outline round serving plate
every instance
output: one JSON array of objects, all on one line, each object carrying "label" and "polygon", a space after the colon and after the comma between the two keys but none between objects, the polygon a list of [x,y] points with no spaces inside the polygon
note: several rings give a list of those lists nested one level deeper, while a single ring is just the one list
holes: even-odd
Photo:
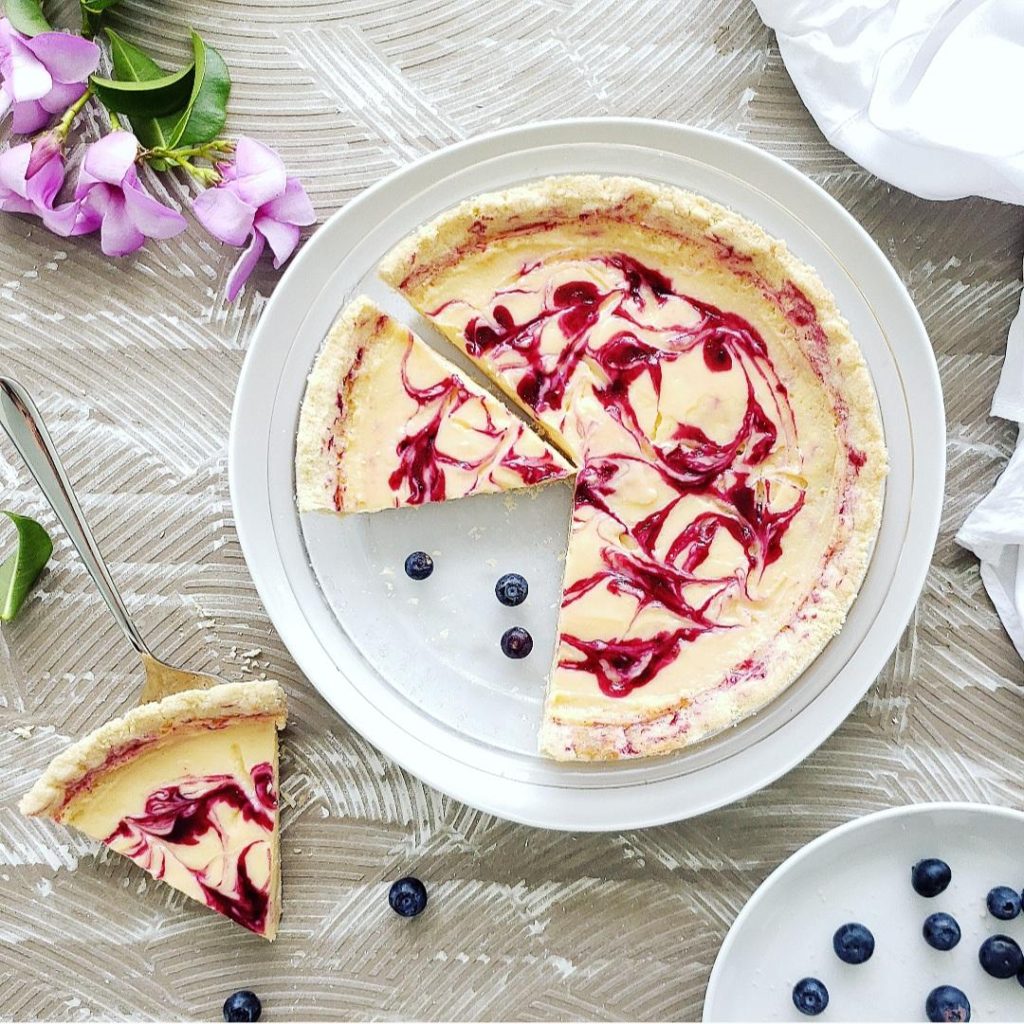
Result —
[{"label": "round serving plate", "polygon": [[[844,719],[869,687],[900,638],[922,587],[938,528],[944,472],[944,417],[937,367],[923,325],[904,287],[876,245],[840,205],[789,165],[747,144],[679,124],[622,119],[593,119],[538,124],[496,133],[445,149],[391,175],[332,216],[306,244],[276,289],[250,342],[232,416],[229,473],[234,514],[246,561],[274,624],[302,670],[341,716],[385,754],[435,787],[479,808],[531,825],[578,830],[615,830],[675,821],[732,802],[778,778],[816,748]],[[875,380],[892,465],[879,537],[865,583],[841,633],[791,688],[758,715],[694,749],[663,758],[593,765],[552,763],[535,752],[545,681],[553,643],[571,495],[564,484],[516,497],[480,496],[442,504],[347,518],[297,515],[294,501],[293,444],[306,376],[333,320],[349,298],[366,292],[433,343],[443,346],[425,323],[375,278],[380,258],[404,236],[466,197],[565,172],[631,174],[697,191],[755,220],[818,270],[854,329]],[[492,595],[495,578],[514,569],[530,579],[530,599],[518,609],[502,608]],[[528,626],[537,641],[531,658],[513,663],[501,655],[497,640],[515,622]],[[419,548],[435,553],[436,573],[426,582],[412,583],[401,572],[406,553]]]},{"label": "round serving plate", "polygon": [[[986,912],[985,894],[997,884],[1021,889],[1024,812],[968,803],[933,803],[891,809],[854,820],[819,837],[790,857],[761,885],[737,917],[722,946],[712,972],[705,997],[703,1021],[808,1021],[792,1004],[792,986],[807,975],[821,980],[829,990],[829,1007],[820,1020],[924,1021],[927,994],[938,985],[953,985],[969,996],[973,1021],[1024,1019],[1024,991],[1014,978],[1001,981],[986,975],[978,961],[978,949],[987,936],[1006,933],[1024,945],[1024,917],[1000,922]],[[866,925],[877,940],[874,955],[859,967],[841,963],[832,950],[832,935],[841,924],[853,921]],[[952,881],[947,891],[929,900],[918,895],[910,884],[911,865],[928,856],[945,860],[952,868]],[[927,945],[921,933],[925,918],[936,911],[950,913],[961,927],[962,939],[952,951],[940,952]]]}]

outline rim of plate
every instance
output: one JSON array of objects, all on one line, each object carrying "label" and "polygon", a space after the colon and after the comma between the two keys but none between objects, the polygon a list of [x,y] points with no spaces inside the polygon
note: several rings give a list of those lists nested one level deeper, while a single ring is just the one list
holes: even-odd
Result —
[{"label": "rim of plate", "polygon": [[[739,800],[778,779],[812,753],[847,717],[881,671],[909,620],[925,580],[938,531],[945,472],[945,423],[940,381],[927,333],[905,287],[875,242],[845,208],[798,170],[753,145],[709,131],[668,122],[623,118],[595,118],[541,122],[490,133],[450,146],[393,172],[334,213],[309,239],[278,284],[253,333],[238,382],[229,435],[229,486],[239,542],[258,592],[278,632],[302,671],[340,716],[385,755],[433,787],[478,809],[531,826],[585,831],[605,831],[652,826],[691,817]],[[476,764],[397,725],[352,682],[324,644],[304,612],[280,549],[279,527],[301,533],[297,512],[285,527],[272,515],[269,461],[273,444],[286,444],[293,451],[294,437],[271,435],[276,386],[287,360],[281,335],[296,335],[328,284],[336,265],[319,258],[328,237],[362,216],[369,216],[377,199],[417,181],[465,171],[520,150],[574,143],[628,146],[656,161],[659,153],[691,159],[691,153],[717,150],[718,159],[705,164],[718,173],[737,178],[729,167],[744,162],[743,185],[761,191],[750,179],[757,170],[815,202],[819,216],[867,261],[860,275],[874,274],[872,293],[882,295],[912,329],[899,342],[905,358],[915,357],[914,403],[903,393],[917,420],[914,430],[930,443],[911,445],[912,499],[901,552],[899,585],[893,579],[868,629],[873,647],[865,654],[863,638],[836,675],[857,655],[862,663],[858,683],[837,687],[835,677],[782,724],[744,748],[685,774],[592,786],[539,782]],[[802,224],[845,270],[886,338],[881,317],[855,277],[825,239],[786,204],[767,197]],[[644,799],[637,799],[636,785],[644,786]],[[640,158],[636,175],[646,176]]]},{"label": "rim of plate", "polygon": [[770,873],[750,897],[733,922],[717,955],[705,991],[702,1021],[710,1023],[716,1018],[709,1016],[708,1009],[717,996],[717,987],[721,982],[725,964],[747,919],[752,916],[774,887],[822,849],[854,832],[891,818],[911,817],[929,813],[969,813],[1004,818],[1024,823],[1024,811],[995,805],[965,801],[938,801],[887,808],[855,818],[823,833],[797,850]]}]

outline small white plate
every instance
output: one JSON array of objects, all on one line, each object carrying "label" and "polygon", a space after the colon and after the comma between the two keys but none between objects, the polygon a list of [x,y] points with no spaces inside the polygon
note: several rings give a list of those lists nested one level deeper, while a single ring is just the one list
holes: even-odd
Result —
[{"label": "small white plate", "polygon": [[[425,781],[473,806],[525,823],[564,829],[609,830],[652,825],[688,817],[736,800],[776,779],[810,753],[837,727],[863,695],[898,642],[923,584],[938,529],[944,470],[944,419],[939,379],[931,348],[916,310],[894,271],[863,229],[826,193],[786,164],[744,143],[670,123],[598,118],[534,125],[485,136],[436,153],[390,176],[335,214],[307,243],[278,286],[251,340],[236,397],[230,437],[230,486],[239,538],[257,588],[282,638],[309,679],[348,722],[389,756]],[[545,176],[576,172],[631,174],[696,190],[760,223],[818,270],[854,329],[876,382],[892,466],[880,535],[866,581],[841,634],[787,692],[759,715],[695,749],[660,759],[599,765],[556,765],[535,753],[545,678],[552,649],[570,494],[564,485],[514,499],[490,496],[348,519],[296,515],[292,466],[296,425],[306,376],[332,320],[350,297],[365,291],[431,339],[432,331],[375,278],[378,260],[404,236],[463,198]],[[495,577],[512,569],[528,576],[532,596],[520,609],[503,609],[492,596]],[[506,660],[497,646],[501,631],[518,621],[530,628],[537,644],[529,660]],[[436,573],[425,583],[411,583],[401,572],[405,555],[416,548],[436,552]]]},{"label": "small white plate", "polygon": [[[706,992],[703,1021],[926,1021],[925,1000],[930,990],[945,983],[961,989],[971,1002],[973,1020],[1024,1020],[1024,990],[1013,977],[1002,982],[985,974],[978,961],[978,948],[988,935],[1008,934],[1024,946],[1024,915],[1011,922],[999,921],[987,914],[985,898],[995,885],[1024,886],[1024,812],[981,805],[942,803],[897,808],[863,817],[826,833],[794,854],[765,881],[737,917],[718,955]],[[832,948],[832,934],[843,922],[859,921],[871,930],[877,943],[872,959],[855,967],[840,962]],[[928,856],[944,859],[952,869],[952,883],[943,894],[926,900],[910,886],[911,865]],[[922,924],[928,915],[941,911],[954,915],[963,933],[960,943],[950,952],[934,951],[922,938]],[[792,986],[806,975],[820,979],[830,991],[829,1007],[817,1019],[801,1015],[792,1004]]]}]

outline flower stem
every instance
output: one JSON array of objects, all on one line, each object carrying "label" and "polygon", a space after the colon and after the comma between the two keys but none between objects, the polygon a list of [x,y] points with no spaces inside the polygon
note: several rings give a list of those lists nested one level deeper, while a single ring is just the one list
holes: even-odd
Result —
[{"label": "flower stem", "polygon": [[55,133],[61,141],[66,139],[75,118],[81,111],[91,98],[93,94],[93,90],[90,85],[83,93],[65,112],[55,129]]}]

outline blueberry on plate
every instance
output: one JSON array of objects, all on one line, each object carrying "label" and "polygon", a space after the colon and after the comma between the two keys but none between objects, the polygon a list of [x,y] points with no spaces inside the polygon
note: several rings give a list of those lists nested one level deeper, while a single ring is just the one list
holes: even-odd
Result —
[{"label": "blueberry on plate", "polygon": [[925,919],[922,931],[925,941],[933,948],[942,951],[948,951],[954,948],[959,942],[961,938],[961,930],[956,920],[949,914],[940,912],[931,915]]},{"label": "blueberry on plate", "polygon": [[858,965],[864,963],[871,958],[875,947],[874,937],[870,930],[861,923],[845,923],[833,935],[833,948],[839,959],[846,963]]},{"label": "blueberry on plate", "polygon": [[506,573],[499,578],[495,587],[495,593],[499,602],[505,606],[514,607],[522,604],[528,596],[528,584],[525,578],[517,573]]},{"label": "blueberry on plate", "polygon": [[995,978],[1005,979],[1016,975],[1024,966],[1024,953],[1014,939],[1004,935],[996,935],[985,939],[979,950],[979,962],[986,973]]},{"label": "blueberry on plate", "polygon": [[245,989],[234,993],[227,998],[223,1005],[223,1017],[226,1022],[254,1022],[259,1020],[262,1010],[261,1000],[251,991]]},{"label": "blueberry on plate", "polygon": [[919,895],[930,898],[934,897],[945,891],[951,880],[951,868],[943,861],[936,858],[927,858],[916,863],[912,869],[912,886]]},{"label": "blueberry on plate", "polygon": [[1021,913],[1022,905],[1021,895],[1015,890],[1007,886],[997,886],[990,890],[986,899],[987,907],[990,914],[1000,920],[1006,921],[1014,919]]},{"label": "blueberry on plate", "polygon": [[802,1013],[809,1016],[815,1016],[820,1014],[827,1008],[829,1001],[829,994],[824,984],[818,979],[807,977],[797,982],[793,989],[792,997],[794,1005]]},{"label": "blueberry on plate", "polygon": [[503,653],[508,657],[514,659],[521,659],[527,657],[533,649],[533,638],[524,627],[516,626],[505,631],[501,638],[500,644]]},{"label": "blueberry on plate", "polygon": [[426,908],[428,897],[426,888],[420,880],[414,877],[404,877],[393,883],[389,891],[388,899],[391,907],[399,916],[410,918],[417,916]]},{"label": "blueberry on plate", "polygon": [[932,990],[926,998],[926,1013],[929,1021],[936,1022],[966,1022],[971,1020],[971,1007],[966,995],[956,987],[948,985],[942,985]]},{"label": "blueberry on plate", "polygon": [[434,570],[434,564],[430,555],[423,551],[417,551],[410,554],[406,559],[404,565],[405,572],[411,579],[420,581],[428,578]]}]

